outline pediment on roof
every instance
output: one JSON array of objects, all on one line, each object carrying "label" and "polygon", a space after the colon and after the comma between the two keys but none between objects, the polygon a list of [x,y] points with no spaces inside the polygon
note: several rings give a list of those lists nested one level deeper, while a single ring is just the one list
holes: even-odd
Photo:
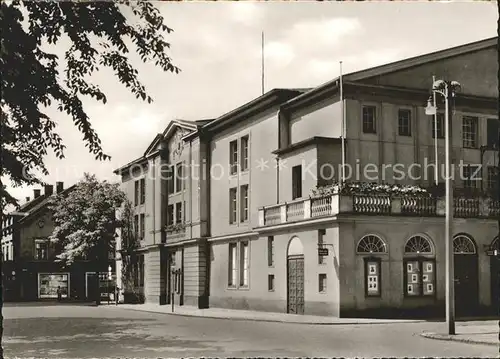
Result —
[{"label": "pediment on roof", "polygon": [[432,86],[432,78],[457,81],[462,85],[461,94],[489,97],[498,97],[497,77],[498,65],[498,53],[495,39],[481,42],[484,45],[473,47],[471,43],[462,47],[450,49],[438,53],[428,54],[375,68],[354,73],[346,76],[346,80],[370,84],[430,90]]},{"label": "pediment on roof", "polygon": [[149,146],[145,152],[144,156],[146,157],[160,150],[162,141],[166,141],[168,144],[169,153],[171,154],[179,152],[182,152],[183,146],[183,142],[182,138],[188,134],[196,130],[197,128],[196,124],[188,121],[174,120],[169,123],[165,129],[162,134],[158,134]]}]

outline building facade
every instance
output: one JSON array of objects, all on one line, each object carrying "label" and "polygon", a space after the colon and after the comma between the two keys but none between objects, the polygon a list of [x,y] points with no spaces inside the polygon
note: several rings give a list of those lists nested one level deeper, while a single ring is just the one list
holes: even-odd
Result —
[{"label": "building facade", "polygon": [[5,216],[3,230],[2,241],[4,288],[7,301],[25,301],[57,299],[57,288],[60,287],[63,299],[95,300],[97,291],[96,273],[100,271],[102,295],[107,295],[107,285],[102,285],[107,279],[109,265],[114,273],[115,263],[114,257],[109,257],[107,262],[97,265],[93,260],[80,260],[67,267],[56,261],[57,252],[54,246],[50,243],[49,238],[54,229],[54,225],[51,212],[48,208],[48,201],[54,194],[65,194],[72,190],[74,186],[64,189],[64,182],[56,182],[56,193],[53,185],[45,185],[43,194],[40,189],[35,189],[33,199],[27,198],[25,203],[16,211]]},{"label": "building facade", "polygon": [[444,176],[444,117],[441,110],[435,118],[425,115],[425,108],[432,86],[432,76],[460,82],[463,89],[453,98],[452,151],[456,187],[454,232],[457,312],[461,315],[474,314],[494,308],[498,295],[497,259],[499,202],[496,196],[499,131],[497,112],[497,46],[494,38],[346,75],[312,89],[276,89],[216,119],[197,122],[172,121],[164,132],[158,135],[142,157],[117,171],[130,198],[136,199],[135,214],[144,270],[138,280],[146,302],[165,304],[173,300],[178,304],[338,316],[361,315],[415,315],[419,313],[444,313],[444,224],[443,199],[438,194],[428,197],[399,193],[395,195],[355,192],[315,192],[318,187],[326,188],[339,181],[342,163],[348,165],[350,173],[345,173],[347,183],[386,183],[403,188],[441,186]]}]

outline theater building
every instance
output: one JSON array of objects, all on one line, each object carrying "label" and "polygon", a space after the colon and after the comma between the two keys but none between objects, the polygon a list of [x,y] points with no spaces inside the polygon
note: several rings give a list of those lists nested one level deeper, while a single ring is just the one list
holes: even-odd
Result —
[{"label": "theater building", "polygon": [[[453,100],[452,161],[455,165],[455,210],[454,233],[456,306],[458,315],[474,315],[494,309],[498,299],[497,266],[499,201],[494,197],[498,179],[495,170],[498,159],[499,127],[497,113],[497,39],[493,38],[345,75],[312,89],[274,89],[246,104],[215,119],[197,122],[172,121],[163,133],[158,135],[140,158],[117,170],[130,199],[135,201],[135,220],[144,266],[141,288],[146,302],[167,304],[173,297],[177,304],[334,316],[395,316],[444,313],[445,284],[444,199],[438,192],[429,198],[418,194],[417,189],[443,183],[444,171],[425,170],[429,163],[444,164],[444,105],[439,101],[437,119],[424,113],[432,85],[432,78],[458,81],[463,86]],[[348,184],[376,182],[397,185],[399,189],[389,194],[371,185],[361,191],[351,185],[339,193],[330,184],[338,182],[342,154],[355,173],[347,177]],[[344,141],[342,134],[342,116],[345,120]],[[474,177],[477,168],[481,175]]]},{"label": "theater building", "polygon": [[[101,284],[106,283],[108,269],[110,265],[114,274],[115,261],[113,256],[107,262],[100,265],[91,260],[77,260],[71,266],[65,267],[56,261],[56,250],[49,240],[54,228],[52,213],[48,207],[49,199],[55,194],[66,194],[73,190],[74,186],[64,189],[64,182],[56,182],[56,193],[54,193],[54,185],[46,185],[43,192],[39,189],[34,189],[34,195],[32,199],[27,197],[25,203],[16,211],[10,213],[5,216],[2,231],[3,274],[5,289],[6,301],[19,301],[52,300],[57,299],[57,288],[61,287],[62,299],[95,300],[96,282],[95,277],[98,270],[101,274]],[[101,291],[107,298],[107,285],[102,285]]]}]

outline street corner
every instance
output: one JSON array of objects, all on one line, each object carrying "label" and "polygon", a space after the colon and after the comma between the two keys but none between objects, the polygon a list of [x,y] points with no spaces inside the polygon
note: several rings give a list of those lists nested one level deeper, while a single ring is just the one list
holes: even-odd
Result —
[{"label": "street corner", "polygon": [[464,334],[457,334],[453,335],[441,333],[428,332],[424,332],[419,335],[423,337],[429,339],[448,341],[452,341],[470,344],[496,346],[500,345],[500,342],[498,337],[498,333],[491,332],[491,333]]}]

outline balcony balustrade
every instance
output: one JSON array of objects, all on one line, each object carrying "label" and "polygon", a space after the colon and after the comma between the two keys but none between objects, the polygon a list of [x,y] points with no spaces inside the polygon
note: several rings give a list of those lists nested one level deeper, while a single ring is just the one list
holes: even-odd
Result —
[{"label": "balcony balustrade", "polygon": [[[270,226],[338,215],[342,213],[383,216],[409,216],[424,217],[445,216],[445,197],[440,198],[417,196],[402,196],[398,197],[383,194],[365,195],[344,195],[334,194],[327,196],[303,199],[275,205],[267,206],[259,209],[259,226]],[[454,197],[454,216],[458,218],[486,218],[497,219],[500,215],[500,201],[490,198],[477,197],[479,198]]]}]

